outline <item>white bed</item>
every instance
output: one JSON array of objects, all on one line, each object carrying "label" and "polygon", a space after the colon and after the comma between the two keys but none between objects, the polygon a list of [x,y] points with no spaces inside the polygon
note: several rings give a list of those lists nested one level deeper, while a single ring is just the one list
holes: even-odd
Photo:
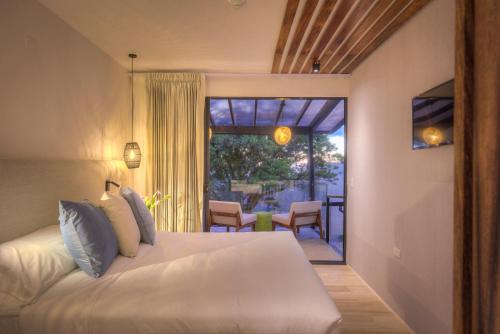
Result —
[{"label": "white bed", "polygon": [[95,279],[78,270],[72,272],[43,293],[36,302],[23,308],[19,314],[18,323],[20,333],[58,334],[99,333],[205,333],[334,333],[341,319],[339,312],[291,232],[261,232],[257,233],[158,233],[155,246],[141,244],[138,256],[132,259],[118,256],[103,278]]}]

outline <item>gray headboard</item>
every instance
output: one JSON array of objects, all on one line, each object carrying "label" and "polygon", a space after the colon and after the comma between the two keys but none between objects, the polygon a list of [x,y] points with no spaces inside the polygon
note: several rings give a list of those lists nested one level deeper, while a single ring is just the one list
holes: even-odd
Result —
[{"label": "gray headboard", "polygon": [[122,185],[129,185],[132,179],[131,174],[122,161],[50,161],[0,160],[0,243],[29,233],[39,228],[49,225],[58,223],[58,201],[62,199],[69,200],[78,200],[87,199],[91,201],[98,201],[105,189],[105,180],[112,180]]}]

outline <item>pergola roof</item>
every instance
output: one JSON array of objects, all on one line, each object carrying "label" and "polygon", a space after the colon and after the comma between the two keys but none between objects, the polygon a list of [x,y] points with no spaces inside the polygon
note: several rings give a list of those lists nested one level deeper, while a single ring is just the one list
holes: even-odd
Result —
[{"label": "pergola roof", "polygon": [[344,124],[344,118],[345,98],[210,98],[210,125],[215,133],[265,133],[264,129],[269,129],[279,126],[287,126],[292,128],[297,132],[331,133],[337,130]]}]

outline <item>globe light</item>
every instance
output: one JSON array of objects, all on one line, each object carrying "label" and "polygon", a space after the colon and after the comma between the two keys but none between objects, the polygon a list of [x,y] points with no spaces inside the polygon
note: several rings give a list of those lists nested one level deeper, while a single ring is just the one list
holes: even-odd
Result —
[{"label": "globe light", "polygon": [[422,133],[422,137],[427,144],[433,146],[439,146],[442,142],[444,137],[442,131],[436,128],[432,127],[427,127],[429,128],[424,129]]},{"label": "globe light", "polygon": [[279,145],[285,145],[291,141],[292,135],[291,129],[288,127],[282,126],[284,127],[277,127],[274,133],[274,138],[275,142]]}]

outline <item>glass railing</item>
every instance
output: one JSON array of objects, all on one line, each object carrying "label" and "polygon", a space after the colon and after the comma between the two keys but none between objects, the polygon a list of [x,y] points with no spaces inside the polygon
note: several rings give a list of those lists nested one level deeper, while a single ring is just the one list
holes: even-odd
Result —
[{"label": "glass railing", "polygon": [[250,182],[231,180],[230,185],[227,183],[218,182],[218,184],[211,187],[210,195],[210,199],[214,200],[240,202],[243,211],[248,213],[259,211],[266,211],[275,213],[282,212],[289,212],[291,203],[305,201],[309,200],[309,181],[303,180],[281,180]]}]

